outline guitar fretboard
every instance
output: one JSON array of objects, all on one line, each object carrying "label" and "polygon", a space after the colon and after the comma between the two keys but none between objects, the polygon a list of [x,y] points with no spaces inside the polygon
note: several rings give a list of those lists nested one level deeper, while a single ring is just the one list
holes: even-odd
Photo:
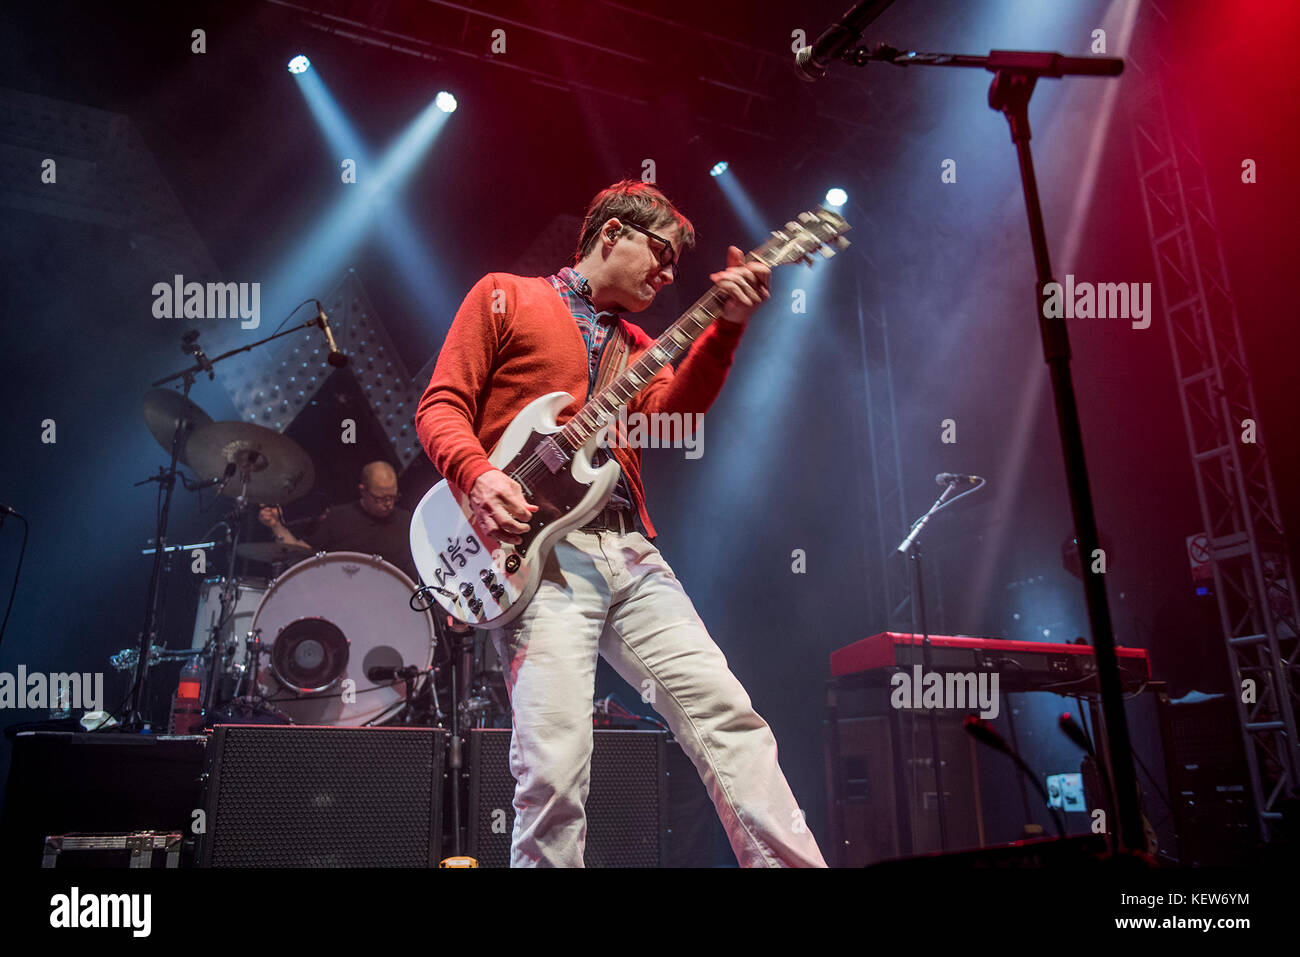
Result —
[{"label": "guitar fretboard", "polygon": [[[686,353],[694,342],[719,318],[728,298],[728,294],[715,284],[658,337],[655,342],[612,382],[593,397],[551,439],[553,445],[542,457],[557,460],[567,457],[616,419],[621,411],[667,365]],[[784,230],[775,231],[767,241],[746,255],[746,262],[760,261],[772,269],[784,263],[807,261],[810,253],[818,249],[828,258],[835,253],[825,245],[834,241],[841,249],[848,244],[841,234],[850,227],[838,214],[820,210],[800,214],[799,221],[788,222]]]},{"label": "guitar fretboard", "polygon": [[570,451],[579,447],[608,424],[617,418],[621,409],[649,384],[662,368],[687,352],[694,341],[718,319],[727,300],[727,295],[715,285],[656,339],[655,343],[633,362],[612,382],[587,403],[563,428],[556,438],[564,442]]}]

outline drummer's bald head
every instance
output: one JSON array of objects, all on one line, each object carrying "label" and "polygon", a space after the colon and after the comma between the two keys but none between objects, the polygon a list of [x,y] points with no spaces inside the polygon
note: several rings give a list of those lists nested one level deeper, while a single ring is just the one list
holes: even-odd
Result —
[{"label": "drummer's bald head", "polygon": [[396,484],[397,478],[395,470],[389,463],[381,460],[366,464],[361,471],[361,483],[372,490],[377,485],[385,485]]},{"label": "drummer's bald head", "polygon": [[383,519],[393,513],[399,492],[396,472],[386,461],[376,461],[368,464],[362,469],[359,487],[361,507],[372,516]]}]

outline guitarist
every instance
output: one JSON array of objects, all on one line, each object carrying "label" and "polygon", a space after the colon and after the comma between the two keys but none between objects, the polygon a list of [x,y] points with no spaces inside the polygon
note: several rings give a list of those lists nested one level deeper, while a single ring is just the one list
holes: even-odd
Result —
[{"label": "guitarist", "polygon": [[[712,639],[671,568],[655,546],[640,475],[640,450],[610,442],[622,475],[605,510],[558,542],[545,563],[540,587],[518,619],[492,633],[505,674],[512,707],[511,772],[516,781],[511,866],[583,866],[597,654],[602,655],[664,718],[706,785],[741,866],[827,866],[778,764],[776,740]],[[621,316],[646,310],[662,287],[674,281],[680,252],[694,247],[694,228],[655,185],[626,179],[598,193],[587,209],[573,265],[543,279],[492,272],[474,284],[454,318],[415,417],[420,440],[439,472],[467,495],[479,533],[517,545],[536,506],[527,501],[519,484],[491,464],[487,454],[523,406],[543,393],[564,389],[576,400],[556,420],[562,424],[582,407],[587,395],[653,344],[648,334]],[[722,315],[696,341],[676,371],[667,364],[629,404],[628,413],[704,413],[718,395],[746,323],[769,293],[770,269],[730,246],[725,268],[709,277],[729,297]]]}]

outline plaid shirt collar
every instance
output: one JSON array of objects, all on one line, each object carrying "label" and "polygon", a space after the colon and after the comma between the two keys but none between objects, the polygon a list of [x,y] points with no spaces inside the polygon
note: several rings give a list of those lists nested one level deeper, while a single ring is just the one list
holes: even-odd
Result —
[{"label": "plaid shirt collar", "polygon": [[589,281],[574,269],[567,266],[547,279],[566,301],[573,315],[611,323],[619,319],[619,313],[611,311],[597,311],[591,298],[591,289]]}]

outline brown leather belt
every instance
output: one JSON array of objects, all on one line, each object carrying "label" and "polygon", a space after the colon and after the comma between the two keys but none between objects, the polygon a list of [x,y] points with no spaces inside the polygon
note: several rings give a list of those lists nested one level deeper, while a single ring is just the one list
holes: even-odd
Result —
[{"label": "brown leather belt", "polygon": [[608,530],[623,533],[636,531],[636,514],[633,510],[608,507],[597,514],[587,523],[579,527],[583,530]]}]

